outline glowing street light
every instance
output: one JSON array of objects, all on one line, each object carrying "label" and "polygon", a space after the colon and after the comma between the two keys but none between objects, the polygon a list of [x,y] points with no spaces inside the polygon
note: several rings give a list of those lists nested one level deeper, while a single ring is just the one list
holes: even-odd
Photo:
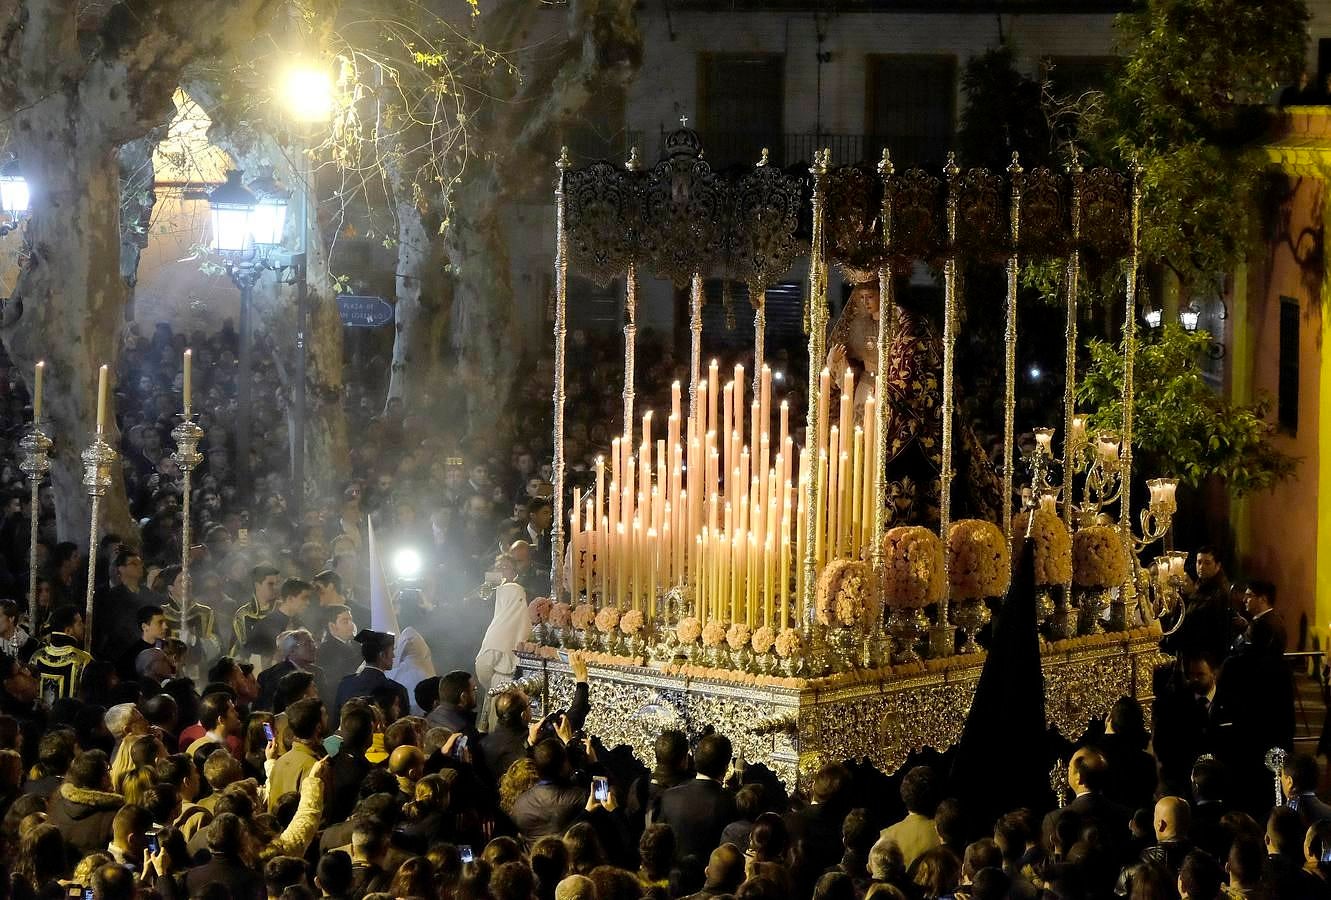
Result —
[{"label": "glowing street light", "polygon": [[1198,309],[1194,307],[1190,307],[1181,311],[1179,315],[1180,322],[1185,330],[1189,332],[1195,332],[1199,325],[1200,317],[1200,313]]},{"label": "glowing street light", "polygon": [[255,245],[265,248],[274,248],[282,244],[291,191],[285,188],[272,177],[271,170],[266,169],[260,176],[250,183],[249,189],[255,196],[256,202],[250,218],[250,227],[252,239]]},{"label": "glowing street light", "polygon": [[334,80],[326,69],[305,65],[295,65],[286,70],[281,79],[281,99],[286,112],[296,121],[308,123],[325,123],[331,119],[334,107]]},{"label": "glowing street light", "polygon": [[212,233],[211,247],[217,253],[237,257],[253,247],[251,223],[258,201],[254,194],[241,183],[242,170],[227,171],[225,183],[214,189],[208,196],[211,215]]}]

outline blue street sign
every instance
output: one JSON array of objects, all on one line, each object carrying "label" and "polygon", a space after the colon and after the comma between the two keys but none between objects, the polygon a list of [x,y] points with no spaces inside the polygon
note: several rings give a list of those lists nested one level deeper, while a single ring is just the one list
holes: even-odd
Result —
[{"label": "blue street sign", "polygon": [[394,321],[394,307],[382,298],[377,296],[340,295],[336,298],[342,323],[349,327],[379,327]]}]

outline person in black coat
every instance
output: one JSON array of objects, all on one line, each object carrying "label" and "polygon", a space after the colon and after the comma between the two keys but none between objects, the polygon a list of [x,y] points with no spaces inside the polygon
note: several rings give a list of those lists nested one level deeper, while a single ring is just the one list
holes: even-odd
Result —
[{"label": "person in black coat", "polygon": [[812,787],[810,805],[787,814],[784,819],[792,846],[795,850],[795,862],[792,872],[797,894],[804,896],[811,895],[819,876],[839,863],[843,854],[842,830],[846,812],[845,795],[851,786],[851,773],[844,765],[834,763],[823,766],[815,775]]},{"label": "person in black coat", "polygon": [[190,897],[197,896],[208,885],[215,883],[225,886],[234,900],[247,900],[266,896],[264,883],[260,872],[244,862],[247,823],[234,813],[221,813],[207,828],[207,843],[211,858],[207,863],[189,869],[184,880],[185,894]]},{"label": "person in black coat", "polygon": [[1068,764],[1068,783],[1076,797],[1066,808],[1079,815],[1085,823],[1097,826],[1104,844],[1117,861],[1121,857],[1129,836],[1128,825],[1132,811],[1108,799],[1104,792],[1109,780],[1108,762],[1100,751],[1086,746],[1075,753]]},{"label": "person in black coat", "polygon": [[1306,829],[1320,821],[1331,820],[1331,805],[1324,802],[1315,793],[1320,777],[1319,766],[1315,757],[1304,753],[1287,755],[1281,769],[1281,785],[1289,807],[1299,813]]},{"label": "person in black coat", "polygon": [[326,674],[329,686],[335,686],[346,676],[355,673],[362,661],[360,646],[353,639],[358,630],[352,612],[348,606],[330,606],[320,608],[328,620],[321,639],[318,658],[320,666]]},{"label": "person in black coat", "polygon": [[516,798],[511,815],[528,847],[534,845],[540,838],[561,835],[576,821],[585,815],[592,799],[587,785],[578,783],[572,779],[572,769],[563,742],[557,738],[545,738],[533,750],[533,763],[540,781]]},{"label": "person in black coat", "polygon": [[680,892],[691,892],[702,888],[706,864],[712,850],[717,847],[723,828],[735,819],[734,798],[722,783],[732,758],[732,745],[724,735],[710,734],[701,739],[694,753],[696,777],[664,792],[661,798],[659,821],[672,827],[676,836],[676,864]]},{"label": "person in black coat", "polygon": [[1105,797],[1129,810],[1149,808],[1153,805],[1158,778],[1156,760],[1146,749],[1150,736],[1146,728],[1140,705],[1136,699],[1125,696],[1116,701],[1105,721],[1105,734],[1091,743],[1105,756],[1108,767],[1108,780],[1105,786]]},{"label": "person in black coat", "polygon": [[410,709],[410,700],[405,687],[387,676],[386,672],[393,667],[394,659],[395,635],[363,628],[354,639],[361,645],[364,668],[359,672],[344,677],[338,685],[333,713],[334,717],[339,717],[341,708],[346,701],[355,697],[371,697],[378,688],[388,687],[397,695],[400,709],[404,713]]},{"label": "person in black coat", "polygon": [[314,677],[316,687],[322,695],[325,690],[324,671],[314,664],[318,656],[318,649],[310,632],[302,628],[283,633],[278,640],[278,648],[282,658],[278,663],[262,671],[258,676],[259,696],[256,702],[258,709],[279,713],[283,711],[277,704],[279,683],[284,676],[297,671],[311,673]]}]

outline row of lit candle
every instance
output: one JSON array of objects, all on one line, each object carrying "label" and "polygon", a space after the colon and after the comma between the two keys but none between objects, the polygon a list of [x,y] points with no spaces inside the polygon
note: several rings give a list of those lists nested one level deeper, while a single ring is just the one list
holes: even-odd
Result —
[{"label": "row of lit candle", "polygon": [[[1153,512],[1172,514],[1177,511],[1177,478],[1160,478],[1149,479],[1146,483],[1149,493],[1149,507]],[[1096,437],[1095,452],[1102,464],[1111,469],[1119,462],[1121,451],[1121,442],[1117,436],[1111,433],[1102,433]],[[1037,452],[1052,459],[1055,429],[1047,427],[1033,429]],[[1074,450],[1087,445],[1085,418],[1077,415],[1072,420],[1072,446]]]},{"label": "row of lit candle", "polygon": [[[104,364],[99,367],[98,377],[96,425],[98,435],[104,434],[106,430],[107,401],[109,394],[109,366]],[[44,409],[44,386],[46,365],[45,361],[38,361],[35,366],[32,398],[34,423],[40,423]],[[190,416],[192,404],[192,350],[186,349],[183,355],[183,395],[185,416]]]},{"label": "row of lit candle", "polygon": [[[695,414],[681,419],[681,385],[674,382],[665,439],[654,439],[654,413],[644,413],[639,431],[612,440],[608,470],[604,457],[596,459],[594,493],[574,492],[570,529],[572,595],[600,596],[606,602],[656,615],[660,595],[672,586],[687,583],[694,587],[693,613],[705,619],[785,627],[807,612],[800,603],[805,587],[804,560],[809,540],[814,541],[815,571],[837,556],[867,556],[873,533],[874,473],[878,460],[873,396],[867,398],[861,423],[856,421],[854,402],[856,383],[852,371],[844,374],[836,420],[831,419],[831,375],[824,369],[820,379],[821,418],[814,449],[796,450],[790,430],[788,403],[779,403],[777,435],[772,436],[772,372],[766,364],[760,369],[756,395],[747,405],[744,367],[736,365],[733,379],[721,385],[719,363],[714,359],[695,389]],[[804,499],[810,478],[818,478],[822,500],[811,528]]]}]

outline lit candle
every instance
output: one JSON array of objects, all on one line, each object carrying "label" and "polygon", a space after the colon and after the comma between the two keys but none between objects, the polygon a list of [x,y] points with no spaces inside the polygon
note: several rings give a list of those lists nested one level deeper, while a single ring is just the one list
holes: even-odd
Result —
[{"label": "lit candle", "polygon": [[43,361],[36,362],[34,383],[33,402],[33,413],[34,427],[40,422],[42,416],[45,362]]},{"label": "lit candle", "polygon": [[[571,548],[571,571],[569,577],[571,598],[576,602],[578,595],[578,570],[581,560],[579,553],[581,522],[580,489],[575,487],[573,491],[573,500],[571,508],[570,540]],[[556,586],[556,590],[563,586]]]},{"label": "lit candle", "polygon": [[862,545],[863,532],[862,525],[864,511],[863,502],[863,429],[856,425],[853,432],[851,470],[852,474],[850,525],[850,552],[853,557],[858,556]]},{"label": "lit candle", "polygon": [[1176,577],[1181,577],[1185,575],[1186,553],[1179,551],[1173,551],[1170,556],[1170,575]]},{"label": "lit candle", "polygon": [[788,401],[783,399],[780,404],[779,419],[779,447],[785,448],[787,438],[789,437],[789,406]]},{"label": "lit candle", "polygon": [[109,367],[103,363],[99,370],[96,424],[98,435],[104,434],[105,429]]},{"label": "lit candle", "polygon": [[1073,416],[1068,436],[1074,449],[1082,445],[1086,442],[1086,421],[1084,416]]},{"label": "lit candle", "polygon": [[855,392],[854,377],[853,371],[848,366],[843,375],[839,404],[839,422],[842,439],[845,445],[849,446],[852,435],[853,408]]},{"label": "lit candle", "polygon": [[825,367],[820,373],[819,390],[819,406],[818,429],[815,445],[815,451],[825,450],[827,446],[830,396],[830,385],[831,379],[830,370]]},{"label": "lit candle", "polygon": [[[622,455],[620,447],[621,441],[619,437],[612,438],[611,453],[611,470],[610,481],[612,485],[622,484],[621,469]],[[612,523],[618,523],[617,517],[613,515],[611,517]],[[614,491],[612,487],[612,494],[611,503],[614,503],[613,495]]]},{"label": "lit candle", "polygon": [[[828,482],[828,455],[826,451],[819,451],[818,470],[816,474],[821,491],[822,502],[818,503],[815,510],[816,520],[812,523],[815,551],[815,564],[814,568],[815,576],[820,572],[827,558],[827,548],[825,528],[826,517],[830,499],[826,486]],[[807,610],[803,610],[803,614],[807,614]]]},{"label": "lit candle", "polygon": [[[837,555],[847,551],[845,538],[849,530],[850,510],[849,506],[850,492],[849,476],[850,454],[844,448],[839,452],[838,467],[838,488],[835,494],[837,505],[837,516],[836,527],[832,531],[835,551]],[[849,436],[846,443],[851,442]]]},{"label": "lit candle", "polygon": [[830,429],[828,449],[828,469],[827,478],[824,483],[822,507],[827,509],[826,561],[830,561],[839,555],[838,533],[840,501],[839,483],[841,446],[841,434],[839,426],[834,424]]},{"label": "lit candle", "polygon": [[184,413],[187,418],[190,416],[192,408],[192,349],[186,349],[184,352],[183,367],[183,399]]},{"label": "lit candle", "polygon": [[671,415],[678,421],[682,419],[681,412],[681,405],[682,401],[681,390],[681,384],[679,380],[674,380],[672,386]]},{"label": "lit candle", "polygon": [[708,416],[706,430],[711,431],[716,430],[718,422],[717,417],[717,404],[720,397],[719,392],[719,361],[713,358],[710,363],[708,377]]},{"label": "lit candle", "polygon": [[760,392],[760,413],[763,431],[770,430],[771,394],[771,368],[764,363],[761,367]]},{"label": "lit candle", "polygon": [[1106,433],[1099,436],[1097,440],[1097,451],[1102,461],[1106,463],[1113,463],[1117,461],[1119,456],[1119,441],[1114,435]]},{"label": "lit candle", "polygon": [[1052,443],[1055,429],[1051,427],[1034,428],[1034,436],[1039,454],[1046,457],[1052,456]]},{"label": "lit candle", "polygon": [[604,459],[603,455],[597,455],[595,462],[596,477],[595,490],[595,517],[588,519],[594,529],[604,510]]},{"label": "lit candle", "polygon": [[745,424],[745,402],[746,388],[744,380],[744,367],[740,364],[736,364],[734,371],[734,391],[732,401],[734,405],[733,416],[734,422],[733,429],[743,437]]}]

